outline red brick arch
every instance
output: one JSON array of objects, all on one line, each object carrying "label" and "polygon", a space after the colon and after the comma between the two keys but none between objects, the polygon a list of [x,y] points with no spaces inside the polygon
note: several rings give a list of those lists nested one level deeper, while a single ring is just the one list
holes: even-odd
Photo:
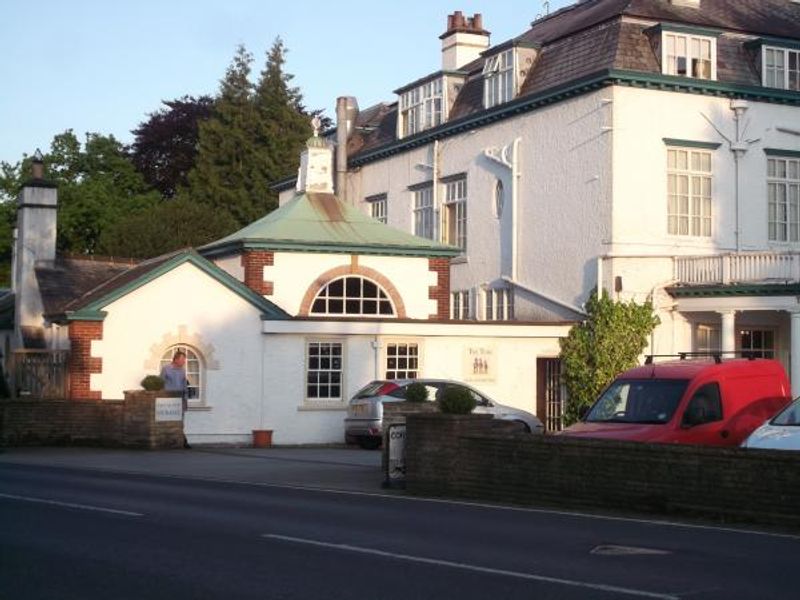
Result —
[{"label": "red brick arch", "polygon": [[321,289],[336,279],[349,275],[355,275],[363,277],[372,281],[378,285],[387,293],[395,308],[395,318],[406,319],[406,312],[403,300],[397,289],[391,281],[376,270],[359,265],[354,261],[349,265],[343,265],[329,270],[319,276],[309,287],[304,296],[300,307],[299,316],[309,316],[312,303]]}]

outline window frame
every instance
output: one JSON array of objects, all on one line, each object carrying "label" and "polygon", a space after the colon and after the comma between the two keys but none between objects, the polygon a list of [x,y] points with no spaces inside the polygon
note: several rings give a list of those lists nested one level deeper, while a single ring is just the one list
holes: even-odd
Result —
[{"label": "window frame", "polygon": [[[425,185],[412,190],[412,220],[413,234],[417,236],[432,240],[436,240],[435,209],[434,205],[433,182],[429,185]],[[426,235],[428,228],[430,235]],[[420,201],[425,199],[425,203]]]},{"label": "window frame", "polygon": [[[682,146],[667,146],[667,208],[667,234],[678,238],[713,239],[714,233],[714,153],[711,149]],[[694,167],[694,156],[708,157],[708,171],[699,170]],[[686,153],[686,167],[682,168],[679,162],[680,153]],[[686,181],[686,189],[684,194],[678,183],[684,177]],[[708,179],[708,194],[704,194],[702,180]],[[701,180],[699,195],[695,190],[695,179]],[[686,233],[681,233],[681,222],[684,218],[686,222]],[[674,167],[671,158],[671,153],[675,153]],[[685,196],[686,211],[681,205]],[[707,201],[707,214],[703,214]],[[699,206],[699,211],[695,212],[695,206]],[[707,223],[708,233],[704,232]],[[675,185],[671,186],[674,177]],[[695,231],[695,220],[698,227]]]},{"label": "window frame", "polygon": [[[792,244],[800,242],[800,157],[795,157],[776,155],[767,155],[767,238],[769,242],[779,244]],[[783,187],[783,200],[779,203],[777,191]],[[783,176],[778,175],[778,163],[783,163]],[[779,220],[781,206],[783,207],[785,219]],[[782,240],[779,231],[781,225],[784,229]],[[792,177],[792,168],[794,168],[794,177]]]},{"label": "window frame", "polygon": [[[756,326],[749,326],[737,328],[736,345],[739,351],[743,353],[747,353],[756,358],[764,358],[775,359],[778,355],[778,336],[777,331],[774,327]],[[756,345],[753,343],[755,336],[754,334],[759,334],[762,340],[762,344]],[[744,335],[749,333],[751,341],[747,348],[744,344]],[[767,345],[764,341],[768,335],[771,340],[771,345]]]},{"label": "window frame", "polygon": [[398,132],[400,138],[408,137],[442,124],[445,120],[445,83],[443,77],[439,77],[400,93],[399,108],[399,117]]},{"label": "window frame", "polygon": [[[661,33],[661,56],[662,74],[677,77],[683,77],[707,81],[717,81],[717,37],[679,32],[667,30]],[[710,55],[710,68],[708,77],[702,77],[690,73],[695,58],[692,41],[699,41],[701,50],[703,42],[708,42]],[[685,59],[686,74],[679,74],[676,64],[675,73],[670,72],[672,63],[671,58],[681,58]],[[669,55],[668,44],[668,38],[674,38],[675,44],[675,54]],[[677,46],[679,39],[685,43],[685,55],[678,54]]]},{"label": "window frame", "polygon": [[386,225],[388,221],[388,195],[385,193],[367,196],[364,201],[370,206],[370,216],[374,219]]},{"label": "window frame", "polygon": [[[163,352],[159,361],[159,374],[164,366],[171,363],[174,355],[178,350],[182,350],[186,355],[186,360],[187,398],[187,408],[206,406],[206,370],[205,361],[201,352],[193,346],[183,343],[178,343],[170,346]],[[198,365],[196,373],[197,379],[197,385],[192,385],[188,384],[191,380],[189,366],[192,360],[196,361]],[[190,397],[189,389],[193,388],[197,389],[195,397]],[[189,358],[194,355],[194,359]]]},{"label": "window frame", "polygon": [[[418,379],[422,376],[423,353],[423,345],[422,340],[414,338],[392,338],[383,341],[382,363],[384,378],[388,380],[407,379]],[[399,363],[391,370],[389,365],[390,355],[390,346],[395,346],[399,347],[404,346],[408,348],[412,347],[416,347],[416,367],[412,369],[408,367],[404,369],[399,369]],[[413,371],[416,374],[412,377],[405,377],[389,376],[392,372],[396,375],[401,372],[407,374]],[[411,355],[405,355],[406,360],[411,360]],[[394,356],[400,357],[400,354]]]},{"label": "window frame", "polygon": [[[385,288],[377,282],[370,278],[356,273],[350,273],[332,279],[318,289],[311,303],[308,315],[314,317],[330,317],[349,318],[353,317],[377,319],[397,318],[397,308],[391,296]],[[332,285],[340,281],[342,282],[342,294],[332,296],[328,293],[322,297],[323,292],[329,291]],[[348,280],[360,279],[359,295],[350,295]],[[364,295],[365,282],[375,286],[378,294],[374,297]],[[376,302],[376,313],[364,312],[364,306],[365,302]],[[342,302],[342,312],[330,310],[330,302]],[[359,312],[348,312],[348,306],[353,302],[358,302],[360,307]],[[392,313],[381,312],[381,307],[384,303],[388,303]],[[325,303],[325,311],[320,311],[315,306],[319,300]]]},{"label": "window frame", "polygon": [[484,291],[485,306],[484,317],[486,321],[509,321],[514,320],[514,312],[515,308],[514,297],[514,290],[510,287],[498,287],[496,288],[489,288]]},{"label": "window frame", "polygon": [[443,207],[442,242],[460,248],[462,253],[466,253],[468,240],[468,188],[466,175],[446,180]]},{"label": "window frame", "polygon": [[[346,385],[346,368],[345,370],[347,348],[346,339],[340,338],[313,337],[305,340],[304,366],[303,373],[304,378],[303,382],[304,390],[303,396],[305,405],[328,406],[336,406],[346,404],[347,400]],[[338,371],[339,375],[339,397],[314,397],[309,394],[309,389],[312,384],[309,377],[312,372],[323,373],[334,373]],[[339,356],[339,370],[329,368],[324,370],[320,368],[312,369],[311,364],[311,350],[313,345],[328,345],[329,347],[338,346],[340,351]],[[330,387],[336,385],[329,380],[327,384],[321,384],[318,380],[315,386],[326,385]],[[319,358],[323,358],[320,353]]]},{"label": "window frame", "polygon": [[472,290],[467,289],[465,290],[456,290],[451,292],[450,297],[451,320],[474,320],[473,311]]},{"label": "window frame", "polygon": [[[800,91],[800,49],[789,48],[777,46],[764,45],[761,49],[761,80],[762,86],[777,89],[792,91]],[[767,59],[770,52],[776,55],[780,54],[784,63],[781,68],[783,72],[782,80],[782,86],[768,84],[768,77],[770,69]],[[793,72],[795,77],[795,87],[791,87],[791,81]],[[791,69],[791,60],[793,56],[795,60],[795,68]],[[777,84],[777,66],[773,66],[771,70],[775,72]]]},{"label": "window frame", "polygon": [[486,58],[484,64],[482,72],[484,80],[483,100],[484,108],[488,109],[508,102],[516,97],[517,79],[516,67],[517,57],[516,48],[512,47]]}]

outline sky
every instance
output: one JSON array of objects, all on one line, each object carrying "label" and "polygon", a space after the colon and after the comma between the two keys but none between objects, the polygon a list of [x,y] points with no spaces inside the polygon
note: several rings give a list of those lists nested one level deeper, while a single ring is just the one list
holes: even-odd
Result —
[{"label": "sky", "polygon": [[[289,51],[286,70],[295,75],[294,83],[300,87],[309,108],[322,108],[333,118],[336,96],[354,95],[363,109],[377,102],[395,99],[392,90],[440,68],[441,43],[438,37],[445,30],[447,14],[460,9],[467,15],[481,12],[494,45],[522,33],[543,10],[542,0],[292,0],[37,0],[2,0],[0,27],[0,161],[15,162],[38,147],[45,152],[55,134],[72,128],[81,139],[86,132],[111,134],[126,143],[132,141],[130,131],[160,106],[161,101],[187,95],[214,94],[238,44],[243,44],[256,56],[255,73],[261,70],[266,52],[277,35],[282,37]],[[569,4],[573,0],[550,0],[550,11]]]}]

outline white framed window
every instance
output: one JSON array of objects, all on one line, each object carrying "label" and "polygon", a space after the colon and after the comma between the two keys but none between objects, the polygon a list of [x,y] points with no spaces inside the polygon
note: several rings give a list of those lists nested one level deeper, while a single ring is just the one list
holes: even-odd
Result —
[{"label": "white framed window", "polygon": [[712,155],[710,151],[685,148],[667,148],[668,160],[668,233],[672,235],[707,237],[712,236],[712,203]]},{"label": "white framed window", "polygon": [[414,234],[418,236],[430,239],[435,239],[433,196],[433,189],[432,185],[414,191],[414,206],[413,210],[414,214]]},{"label": "white framed window", "polygon": [[485,320],[496,320],[501,321],[514,319],[514,294],[512,289],[508,288],[490,288],[485,291]]},{"label": "white framed window", "polygon": [[396,379],[415,379],[419,377],[420,363],[420,351],[418,343],[414,342],[390,342],[386,344],[386,361],[385,378],[393,380]]},{"label": "white framed window", "polygon": [[379,194],[365,198],[365,201],[369,204],[371,217],[386,225],[387,221],[387,194]]},{"label": "white framed window", "polygon": [[762,52],[762,84],[767,87],[800,91],[800,50],[772,47],[763,47]]},{"label": "white framed window", "polygon": [[343,345],[342,341],[315,340],[307,342],[306,355],[306,400],[311,401],[343,401]]},{"label": "white framed window", "polygon": [[444,210],[443,242],[458,247],[465,252],[467,247],[467,183],[466,176],[446,182]]},{"label": "white framed window", "polygon": [[720,333],[719,328],[714,327],[707,325],[698,325],[695,332],[695,351],[702,353],[710,353],[719,352],[721,348]]},{"label": "white framed window", "polygon": [[443,79],[439,78],[400,94],[400,137],[406,137],[427,129],[440,125],[444,121],[443,105]]},{"label": "white framed window", "polygon": [[787,242],[795,242],[800,241],[800,158],[769,157],[767,161],[768,211],[768,233],[770,241]]},{"label": "white framed window", "polygon": [[200,353],[193,347],[183,344],[178,344],[172,346],[165,351],[161,358],[159,372],[163,367],[172,363],[175,353],[181,351],[186,355],[185,369],[187,386],[186,389],[187,403],[190,405],[201,405],[204,401],[204,391],[202,383],[204,376],[204,366]]},{"label": "white framed window", "polygon": [[315,316],[356,316],[379,317],[394,317],[396,313],[393,305],[386,291],[376,283],[364,277],[352,275],[339,278],[332,281],[323,287],[318,293],[312,304],[310,315]]},{"label": "white framed window", "polygon": [[483,69],[484,83],[484,108],[490,108],[509,101],[514,98],[515,86],[515,52],[512,48],[486,58]]},{"label": "white framed window", "polygon": [[468,320],[472,318],[471,303],[470,291],[467,290],[452,292],[451,295],[451,315],[453,320]]},{"label": "white framed window", "polygon": [[740,350],[744,353],[748,353],[755,358],[774,358],[776,349],[775,344],[775,332],[770,329],[741,329],[739,333]]},{"label": "white framed window", "polygon": [[716,80],[716,38],[668,32],[663,32],[662,37],[662,70],[663,74],[703,79]]}]

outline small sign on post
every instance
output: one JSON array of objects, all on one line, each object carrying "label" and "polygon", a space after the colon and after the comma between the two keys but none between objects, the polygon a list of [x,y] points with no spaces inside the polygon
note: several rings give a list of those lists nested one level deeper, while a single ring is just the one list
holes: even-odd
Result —
[{"label": "small sign on post", "polygon": [[164,397],[155,399],[155,422],[168,422],[181,421],[183,417],[183,413],[182,398],[178,397]]},{"label": "small sign on post", "polygon": [[405,473],[406,473],[405,460],[406,424],[389,424],[386,438],[388,445],[388,455],[386,463],[386,474],[384,485],[386,487],[405,487]]}]

